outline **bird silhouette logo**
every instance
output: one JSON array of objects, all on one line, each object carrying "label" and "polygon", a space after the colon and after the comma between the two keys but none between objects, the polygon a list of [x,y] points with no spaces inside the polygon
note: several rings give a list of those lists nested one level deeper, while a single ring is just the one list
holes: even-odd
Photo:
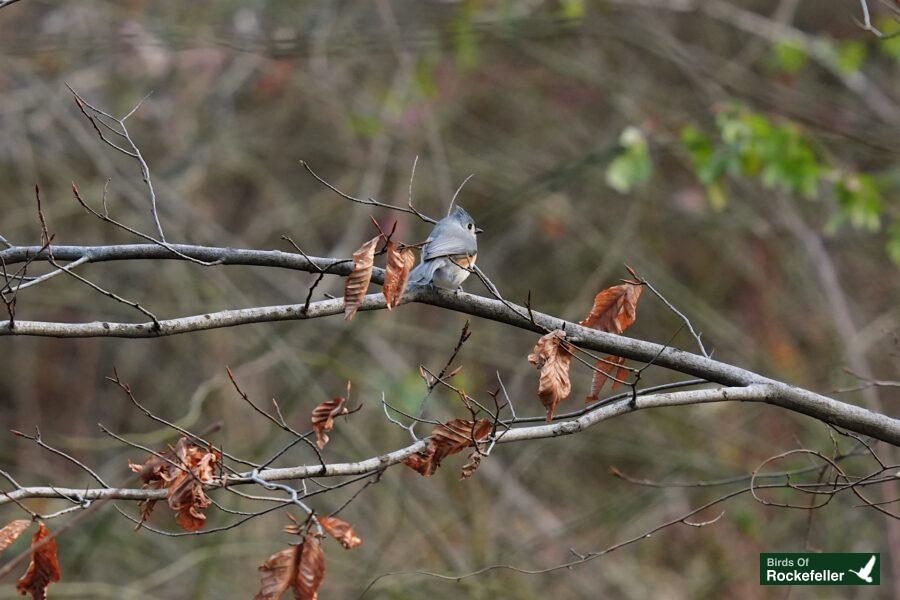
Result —
[{"label": "bird silhouette logo", "polygon": [[867,583],[872,583],[873,579],[872,580],[871,574],[876,562],[876,556],[872,555],[871,557],[863,568],[857,571],[850,568],[848,571],[855,574],[858,577]]}]

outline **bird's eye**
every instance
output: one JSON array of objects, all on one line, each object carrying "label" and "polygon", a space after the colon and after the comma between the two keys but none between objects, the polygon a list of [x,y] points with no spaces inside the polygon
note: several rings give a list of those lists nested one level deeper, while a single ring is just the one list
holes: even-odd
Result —
[{"label": "bird's eye", "polygon": [[470,223],[467,225],[467,229],[471,230],[473,229],[473,225],[474,224]]}]

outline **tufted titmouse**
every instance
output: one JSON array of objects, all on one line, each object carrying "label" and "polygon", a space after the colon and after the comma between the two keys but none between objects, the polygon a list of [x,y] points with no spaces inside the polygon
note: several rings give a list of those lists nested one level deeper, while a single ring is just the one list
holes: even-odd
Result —
[{"label": "tufted titmouse", "polygon": [[458,290],[469,274],[469,268],[474,267],[477,251],[476,234],[482,232],[475,225],[471,216],[461,206],[455,206],[448,216],[438,222],[429,235],[427,241],[422,250],[422,261],[409,275],[408,285],[424,285],[431,284],[448,290]]}]

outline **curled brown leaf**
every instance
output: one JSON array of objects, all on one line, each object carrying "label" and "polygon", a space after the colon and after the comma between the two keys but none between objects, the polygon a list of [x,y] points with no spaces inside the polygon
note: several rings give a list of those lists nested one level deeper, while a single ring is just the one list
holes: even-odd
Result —
[{"label": "curled brown leaf", "polygon": [[613,392],[628,376],[628,369],[624,366],[625,358],[609,355],[600,360],[596,361],[592,379],[590,394],[585,398],[586,403],[598,400],[601,392],[607,381],[612,381],[612,387]]},{"label": "curled brown leaf", "polygon": [[316,600],[318,590],[324,578],[325,566],[325,560],[318,536],[312,533],[307,533],[300,548],[300,555],[295,582],[295,598],[299,600]]},{"label": "curled brown leaf", "polygon": [[398,249],[397,245],[393,242],[388,242],[386,247],[387,253],[387,260],[383,290],[388,310],[398,305],[407,285],[409,274],[415,263],[415,254],[411,248]]},{"label": "curled brown leaf", "polygon": [[379,235],[365,243],[353,254],[353,269],[345,280],[344,299],[344,310],[345,318],[348,322],[353,318],[364,298],[370,283],[374,264],[374,255],[376,246],[381,236]]},{"label": "curled brown leaf", "polygon": [[321,451],[330,439],[327,433],[333,429],[335,416],[336,417],[349,412],[345,406],[347,399],[343,397],[336,397],[331,400],[321,403],[314,408],[311,414],[311,424],[317,438],[317,446]]},{"label": "curled brown leaf", "polygon": [[[211,502],[203,491],[203,485],[213,482],[216,466],[221,460],[221,453],[213,448],[206,449],[190,444],[186,437],[181,437],[175,445],[162,454],[151,456],[142,466],[129,462],[129,466],[144,482],[144,489],[167,489],[167,502],[170,508],[178,513],[175,521],[186,531],[195,531],[203,527],[206,518],[202,511],[210,506]],[[147,520],[156,504],[156,500],[147,500],[139,503],[141,520],[138,527]]]},{"label": "curled brown leaf", "polygon": [[444,458],[462,451],[487,437],[491,430],[491,422],[487,419],[481,419],[474,421],[456,419],[446,423],[437,425],[432,430],[428,444],[423,452],[408,456],[403,463],[426,477],[433,475]]},{"label": "curled brown leaf", "polygon": [[22,519],[18,519],[9,523],[0,530],[0,552],[2,552],[12,544],[30,525],[33,521]]},{"label": "curled brown leaf", "polygon": [[[57,557],[57,542],[43,522],[39,522],[39,528],[32,539],[32,547],[44,541],[40,547],[31,552],[31,561],[26,572],[17,582],[16,589],[21,595],[30,594],[33,600],[44,600],[47,596],[46,592],[49,584],[60,580],[61,575]],[[44,542],[47,537],[51,538]]]},{"label": "curled brown leaf", "polygon": [[261,575],[261,584],[259,592],[254,596],[254,600],[278,600],[284,592],[294,584],[300,546],[293,546],[270,556],[259,568]]},{"label": "curled brown leaf", "polygon": [[479,466],[482,458],[482,454],[476,450],[471,452],[466,463],[462,468],[460,476],[460,481],[471,477]]},{"label": "curled brown leaf", "polygon": [[607,288],[596,295],[589,315],[578,324],[610,333],[621,334],[636,320],[636,304],[643,290],[643,286],[635,284],[626,283]]},{"label": "curled brown leaf", "polygon": [[565,332],[561,330],[555,330],[539,338],[528,360],[540,370],[538,394],[542,403],[547,410],[547,422],[551,421],[557,405],[571,393],[571,384],[569,376],[569,368],[572,354],[565,341]]},{"label": "curled brown leaf", "polygon": [[339,542],[346,549],[352,549],[362,544],[362,541],[348,523],[336,517],[322,517],[318,519],[319,523],[325,532]]}]

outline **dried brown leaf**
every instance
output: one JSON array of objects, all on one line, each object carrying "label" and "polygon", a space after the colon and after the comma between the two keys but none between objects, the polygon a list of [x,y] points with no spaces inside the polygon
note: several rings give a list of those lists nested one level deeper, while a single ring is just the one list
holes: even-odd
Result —
[{"label": "dried brown leaf", "polygon": [[23,519],[12,521],[1,529],[0,530],[0,554],[13,543],[30,525],[32,521]]},{"label": "dried brown leaf", "polygon": [[626,283],[607,288],[596,295],[589,315],[578,324],[606,332],[620,334],[636,321],[636,305],[644,286]]},{"label": "dried brown leaf", "polygon": [[322,450],[331,438],[326,434],[334,428],[334,418],[350,411],[344,406],[347,398],[337,397],[333,399],[320,404],[314,408],[311,414],[311,419],[312,427],[316,434],[317,440],[317,446]]},{"label": "dried brown leaf", "polygon": [[551,421],[557,405],[571,393],[571,385],[569,375],[569,367],[572,355],[565,341],[565,332],[561,330],[555,330],[539,338],[532,352],[527,359],[540,370],[538,395],[547,410],[547,422]]},{"label": "dried brown leaf", "polygon": [[345,280],[344,301],[344,312],[346,321],[350,321],[356,313],[366,294],[371,279],[374,262],[374,255],[376,246],[381,236],[377,236],[363,244],[353,255],[353,269]]},{"label": "dried brown leaf", "polygon": [[61,575],[57,557],[57,543],[43,522],[39,522],[39,528],[32,540],[32,547],[50,537],[48,541],[32,552],[31,561],[25,574],[18,580],[16,588],[21,595],[30,594],[33,600],[43,600],[47,597],[46,591],[49,584],[60,580]]},{"label": "dried brown leaf", "polygon": [[318,520],[324,531],[339,542],[346,549],[352,549],[362,544],[362,541],[348,523],[336,517],[321,517]]},{"label": "dried brown leaf", "polygon": [[295,580],[295,598],[299,600],[317,600],[317,590],[324,579],[325,565],[325,558],[318,538],[315,534],[307,533],[300,550],[300,557]]},{"label": "dried brown leaf", "polygon": [[270,556],[259,568],[261,575],[261,582],[260,591],[254,596],[254,600],[278,600],[285,591],[294,584],[297,565],[300,553],[300,546],[293,546]]},{"label": "dried brown leaf", "polygon": [[409,274],[415,263],[415,254],[411,248],[400,250],[394,242],[387,242],[387,260],[383,290],[388,310],[398,305],[407,285]]},{"label": "dried brown leaf", "polygon": [[590,394],[586,397],[585,402],[588,403],[598,400],[599,396],[607,381],[612,381],[612,388],[613,392],[628,376],[628,369],[624,367],[625,358],[609,355],[600,360],[596,361],[592,379]]},{"label": "dried brown leaf", "polygon": [[[206,518],[202,511],[210,506],[211,502],[203,491],[203,485],[211,483],[214,479],[216,466],[221,460],[221,453],[213,448],[206,449],[190,444],[186,437],[181,437],[175,445],[159,455],[152,455],[142,466],[129,462],[130,469],[138,474],[144,482],[144,489],[167,489],[167,502],[170,508],[177,512],[176,522],[186,531],[195,531],[203,527]],[[149,518],[156,504],[157,500],[147,500],[139,503],[141,522],[138,527]]]},{"label": "dried brown leaf", "polygon": [[437,469],[445,457],[461,452],[466,448],[474,446],[474,441],[482,441],[491,432],[491,422],[487,419],[480,419],[475,422],[467,420],[456,419],[446,423],[434,426],[427,447],[423,452],[411,455],[404,460],[404,464],[415,470],[424,476],[431,476]]},{"label": "dried brown leaf", "polygon": [[468,479],[480,465],[482,454],[476,450],[469,455],[467,463],[462,468],[460,476],[460,480]]}]

